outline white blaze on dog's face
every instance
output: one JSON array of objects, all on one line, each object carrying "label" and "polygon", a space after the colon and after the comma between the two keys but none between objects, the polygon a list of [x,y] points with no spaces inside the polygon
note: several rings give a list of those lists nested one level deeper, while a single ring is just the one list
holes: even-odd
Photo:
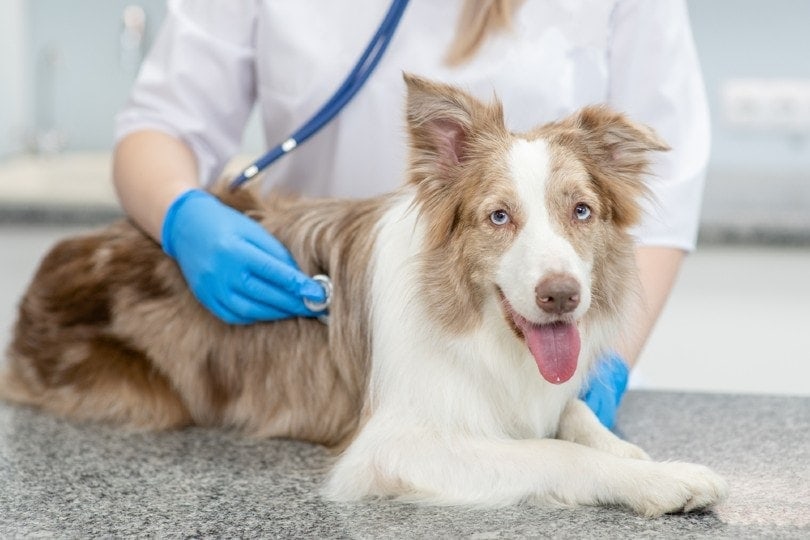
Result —
[{"label": "white blaze on dog's face", "polygon": [[576,370],[580,348],[579,324],[591,317],[607,314],[618,319],[614,312],[622,308],[633,269],[633,242],[626,230],[640,218],[639,199],[647,192],[643,180],[648,151],[667,148],[649,130],[633,124],[620,115],[600,107],[587,108],[562,122],[549,124],[521,136],[506,131],[500,104],[486,105],[454,88],[409,78],[408,120],[411,137],[411,182],[417,186],[417,202],[428,229],[422,260],[422,279],[428,311],[447,331],[466,332],[479,328],[486,306],[499,305],[506,325],[526,344],[544,378],[555,385],[571,378]]},{"label": "white blaze on dog's face", "polygon": [[509,246],[500,256],[495,270],[494,281],[501,295],[506,315],[527,344],[543,376],[551,383],[562,383],[571,378],[576,370],[580,346],[580,339],[577,324],[590,307],[594,243],[601,236],[594,233],[596,195],[589,186],[589,178],[583,166],[571,155],[561,155],[542,138],[531,140],[515,138],[506,156],[508,175],[504,182],[512,185],[520,214],[514,218],[505,210],[495,211],[493,221],[496,225],[516,219],[513,229],[514,237]]},{"label": "white blaze on dog's face", "polygon": [[[574,173],[574,177],[560,178],[560,171],[552,176],[550,148],[544,139],[529,140],[516,138],[507,156],[509,176],[505,181],[513,185],[516,201],[520,201],[520,222],[516,224],[512,242],[500,259],[495,277],[496,283],[514,310],[523,317],[538,323],[553,323],[561,320],[576,321],[587,311],[590,303],[590,275],[592,257],[586,241],[578,241],[577,236],[587,236],[587,232],[577,229],[587,229],[594,219],[593,210],[595,194],[587,187],[587,172],[573,159],[563,174]],[[557,298],[552,294],[553,286],[547,287],[545,296],[538,298],[538,288],[543,280],[556,280],[560,282],[556,290],[562,293],[569,293],[569,297]],[[543,299],[559,301],[558,306],[542,304]],[[493,218],[503,220],[499,213]],[[583,252],[577,252],[577,244]]]}]

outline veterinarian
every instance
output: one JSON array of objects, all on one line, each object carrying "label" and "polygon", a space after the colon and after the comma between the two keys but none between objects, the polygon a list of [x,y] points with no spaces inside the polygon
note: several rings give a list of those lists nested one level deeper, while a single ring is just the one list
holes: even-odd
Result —
[{"label": "veterinarian", "polygon": [[[411,0],[377,69],[350,104],[318,134],[269,168],[263,183],[311,195],[363,197],[390,191],[402,183],[407,155],[403,123],[404,71],[461,86],[487,102],[495,91],[504,104],[507,126],[516,132],[562,117],[589,103],[605,103],[656,129],[673,149],[657,158],[652,185],[656,201],[649,204],[647,218],[637,230],[637,256],[646,303],[625,340],[596,368],[586,400],[605,425],[611,426],[628,377],[672,287],[684,255],[694,249],[709,142],[707,105],[685,4],[683,0],[553,1],[485,0],[440,2]],[[254,105],[258,103],[266,139],[271,145],[284,140],[323,104],[344,79],[385,15],[388,5],[378,0],[273,2],[249,0],[169,1],[167,18],[141,70],[127,105],[117,118],[113,181],[124,210],[176,260],[197,299],[224,322],[240,324],[298,316],[313,316],[302,300],[323,300],[322,288],[299,270],[284,246],[250,219],[225,206],[203,190],[219,177],[227,161],[239,151],[243,130]]]}]

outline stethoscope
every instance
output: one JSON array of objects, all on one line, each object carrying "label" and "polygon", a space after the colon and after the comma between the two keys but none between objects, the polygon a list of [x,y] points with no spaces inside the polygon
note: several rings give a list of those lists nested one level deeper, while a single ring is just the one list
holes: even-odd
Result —
[{"label": "stethoscope", "polygon": [[231,182],[230,187],[232,191],[251,179],[282,156],[292,151],[320,130],[338,114],[356,94],[365,83],[376,67],[390,42],[409,0],[393,0],[388,12],[374,35],[354,67],[340,86],[329,99],[308,121],[281,143],[270,150],[246,168]]},{"label": "stethoscope", "polygon": [[[320,130],[338,114],[356,94],[365,83],[376,67],[390,42],[409,0],[394,0],[379,27],[354,67],[340,86],[329,99],[308,121],[281,143],[274,147],[242,171],[230,184],[230,190],[234,191],[284,155],[292,151]],[[305,298],[304,305],[313,312],[325,312],[331,304],[333,289],[331,279],[325,275],[317,275],[312,278],[324,288],[325,298],[324,302],[313,302]],[[317,317],[324,323],[328,323],[328,317],[325,313]]]}]

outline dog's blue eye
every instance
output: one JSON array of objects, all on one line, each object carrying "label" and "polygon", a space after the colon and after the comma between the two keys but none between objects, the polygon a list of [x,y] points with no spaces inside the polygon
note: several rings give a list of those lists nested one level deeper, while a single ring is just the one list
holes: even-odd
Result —
[{"label": "dog's blue eye", "polygon": [[576,205],[574,213],[577,220],[584,221],[590,218],[592,213],[591,209],[586,203],[580,203]]},{"label": "dog's blue eye", "polygon": [[510,216],[506,211],[502,210],[496,210],[490,214],[490,219],[493,224],[500,226],[507,224],[510,220]]}]

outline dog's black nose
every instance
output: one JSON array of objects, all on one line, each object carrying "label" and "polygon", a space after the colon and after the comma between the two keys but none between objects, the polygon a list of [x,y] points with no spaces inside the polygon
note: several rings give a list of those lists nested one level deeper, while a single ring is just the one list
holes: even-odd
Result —
[{"label": "dog's black nose", "polygon": [[563,274],[556,274],[544,278],[537,286],[535,290],[536,294],[536,303],[546,313],[559,315],[573,311],[579,305],[580,299],[580,287],[578,281],[569,275]]}]

